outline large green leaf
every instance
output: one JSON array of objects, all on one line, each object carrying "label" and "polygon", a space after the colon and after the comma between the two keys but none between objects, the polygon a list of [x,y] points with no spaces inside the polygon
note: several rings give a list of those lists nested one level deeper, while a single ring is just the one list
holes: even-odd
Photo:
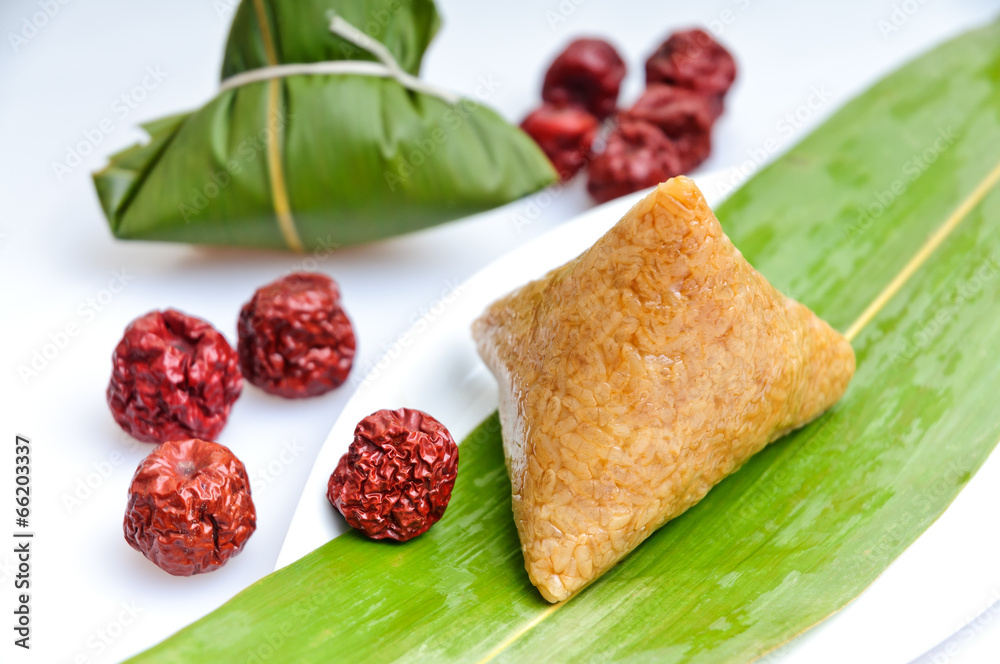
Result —
[{"label": "large green leaf", "polygon": [[463,443],[458,483],[446,517],[426,535],[403,545],[376,543],[348,533],[242,592],[222,608],[137,658],[136,662],[261,661],[598,661],[715,662],[752,660],[829,616],[859,594],[891,561],[939,516],[985,460],[1000,438],[996,396],[1000,388],[1000,337],[995,331],[1000,289],[1000,30],[1000,23],[962,36],[901,69],[838,112],[823,127],[745,185],[717,213],[735,243],[768,278],[853,337],[858,359],[857,375],[843,400],[821,419],[766,448],[687,513],[666,525],[606,575],[564,605],[547,605],[527,581],[511,516],[498,422],[493,416]]}]

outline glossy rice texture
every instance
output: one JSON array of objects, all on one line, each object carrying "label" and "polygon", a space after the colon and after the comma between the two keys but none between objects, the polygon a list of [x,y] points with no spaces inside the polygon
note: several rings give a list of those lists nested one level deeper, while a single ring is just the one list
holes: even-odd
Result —
[{"label": "glossy rice texture", "polygon": [[819,416],[842,396],[855,369],[854,352],[846,339],[803,305],[782,295],[754,270],[729,240],[692,179],[677,177],[662,184],[580,257],[492,304],[472,326],[479,352],[498,379],[505,454],[513,492],[513,511],[530,580],[550,603],[565,600],[605,572],[664,523],[685,511],[768,443]]}]

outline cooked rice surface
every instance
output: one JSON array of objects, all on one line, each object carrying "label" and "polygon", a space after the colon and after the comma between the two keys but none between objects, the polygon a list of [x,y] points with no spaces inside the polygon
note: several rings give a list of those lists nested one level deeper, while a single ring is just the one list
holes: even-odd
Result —
[{"label": "cooked rice surface", "polygon": [[499,381],[504,448],[513,491],[513,510],[529,577],[549,602],[563,601],[601,575],[660,526],[685,511],[769,442],[817,417],[840,398],[854,372],[855,360],[850,343],[806,307],[781,294],[751,267],[727,237],[693,181],[682,176],[663,183],[581,256],[492,304],[472,328],[480,353]]}]

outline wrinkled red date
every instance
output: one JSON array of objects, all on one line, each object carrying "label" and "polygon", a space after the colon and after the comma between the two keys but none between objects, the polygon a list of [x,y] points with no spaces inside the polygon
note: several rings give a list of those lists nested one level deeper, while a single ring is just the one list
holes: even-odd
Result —
[{"label": "wrinkled red date", "polygon": [[668,137],[675,138],[687,133],[707,132],[711,129],[715,116],[711,102],[701,95],[686,89],[663,84],[651,84],[644,92],[631,108],[625,113],[631,118],[646,121],[659,127]]},{"label": "wrinkled red date", "polygon": [[599,128],[599,123],[593,115],[577,107],[558,107],[551,104],[543,104],[526,118],[521,125],[522,129],[531,136],[551,161],[563,181],[569,180],[585,166],[593,143]]},{"label": "wrinkled red date", "polygon": [[115,420],[128,433],[146,443],[188,438],[216,438],[225,425],[232,405],[241,393],[242,381],[235,352],[222,335],[207,322],[171,309],[162,312],[154,311],[133,321],[126,329],[112,356],[113,369],[107,392],[107,400]]},{"label": "wrinkled red date", "polygon": [[595,200],[602,202],[654,185],[682,173],[681,160],[675,145],[658,127],[643,121],[624,119],[608,137],[605,150],[591,161],[589,172],[588,191]]},{"label": "wrinkled red date", "polygon": [[621,84],[626,72],[625,63],[612,45],[603,39],[577,39],[569,44],[566,48],[553,62],[545,76],[542,93],[543,100],[559,106],[573,105],[580,106],[601,120],[614,112]]},{"label": "wrinkled red date", "polygon": [[695,91],[721,104],[721,97],[728,91],[736,76],[735,60],[728,51],[703,30],[693,29],[674,33],[646,61],[646,83],[665,83]]},{"label": "wrinkled red date", "polygon": [[656,126],[675,143],[681,163],[681,172],[687,172],[699,165],[709,156],[711,149],[711,129],[716,116],[713,102],[702,95],[683,88],[661,84],[652,84],[624,115],[630,119],[644,121]]},{"label": "wrinkled red date", "polygon": [[288,275],[257,290],[252,299],[242,307],[238,324],[238,354],[243,375],[251,383],[269,393],[288,398],[303,398],[322,394],[343,384],[351,369],[356,348],[356,341],[352,325],[340,303],[339,291],[335,282],[324,274],[300,272]]},{"label": "wrinkled red date", "polygon": [[365,418],[358,424],[349,450],[341,459],[329,480],[327,497],[351,525],[373,539],[409,540],[427,531],[444,513],[450,499],[457,472],[458,449],[448,430],[430,415],[417,410],[400,409],[395,411],[381,410]]},{"label": "wrinkled red date", "polygon": [[241,551],[256,526],[256,514],[244,465],[223,445],[203,440],[190,439],[163,443],[143,460],[132,479],[124,522],[124,535],[129,544],[162,569],[173,575],[185,576],[212,571]]}]

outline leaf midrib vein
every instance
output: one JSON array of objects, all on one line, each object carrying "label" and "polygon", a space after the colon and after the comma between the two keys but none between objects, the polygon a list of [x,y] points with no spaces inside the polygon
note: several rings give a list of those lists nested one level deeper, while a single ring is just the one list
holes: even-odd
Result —
[{"label": "leaf midrib vein", "polygon": [[[296,252],[303,252],[304,248],[292,214],[284,173],[281,139],[280,135],[282,128],[278,123],[281,86],[280,80],[276,78],[269,81],[267,118],[268,138],[266,157],[274,211],[281,235],[289,249]],[[268,65],[273,67],[278,64],[275,44],[266,10],[261,0],[254,0],[254,7],[261,32],[261,36]]]}]

